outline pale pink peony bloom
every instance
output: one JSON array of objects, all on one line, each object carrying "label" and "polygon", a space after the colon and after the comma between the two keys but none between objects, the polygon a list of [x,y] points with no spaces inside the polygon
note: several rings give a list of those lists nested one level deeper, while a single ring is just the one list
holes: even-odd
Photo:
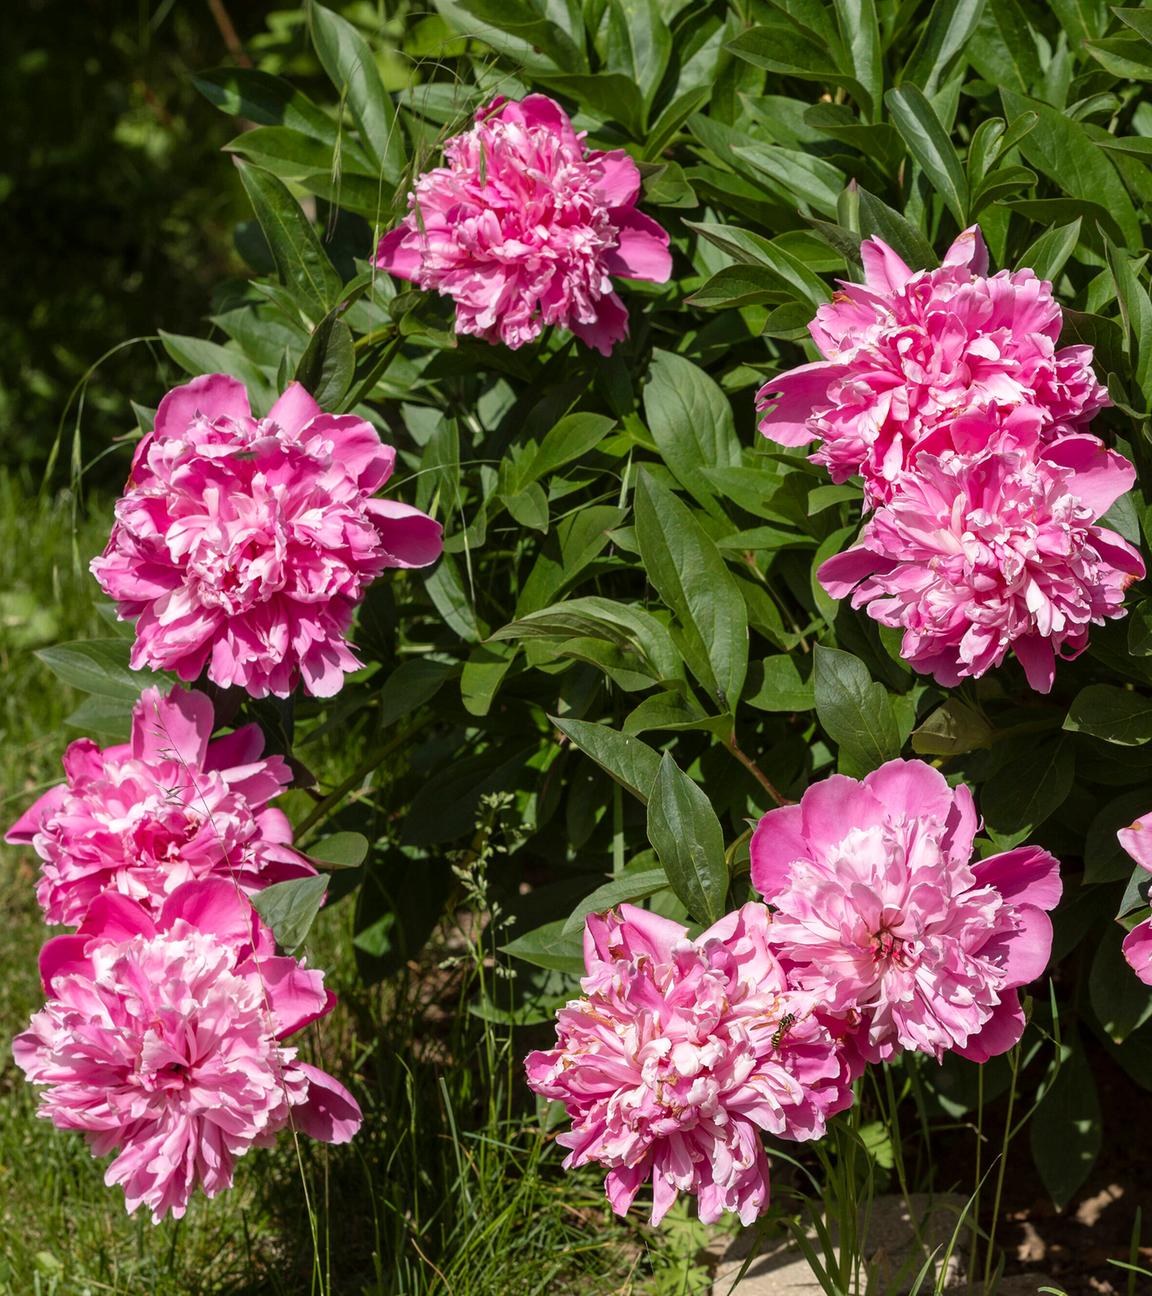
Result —
[{"label": "pale pink peony bloom", "polygon": [[392,474],[396,452],[359,416],[325,414],[301,386],[293,382],[263,420],[252,417],[244,385],[218,373],[198,378],[168,393],[158,408],[154,429],[139,446],[108,546],[90,565],[103,590],[117,603],[121,619],[138,618],[131,665],[168,670],[191,682],[203,672],[218,686],[239,686],[254,696],[287,696],[300,680],[313,696],[331,696],[360,664],[344,637],[369,584],[387,568],[426,566],[436,560],[442,549],[440,524],[416,509],[395,501],[370,498]]},{"label": "pale pink peony bloom", "polygon": [[1039,847],[1022,847],[975,862],[971,858],[978,819],[968,787],[950,788],[942,775],[924,762],[894,760],[859,781],[837,774],[808,788],[800,803],[770,811],[761,819],[751,843],[752,882],[774,911],[771,932],[773,947],[799,986],[813,992],[866,1062],[889,1060],[900,1050],[916,1050],[940,1059],[947,1050],[979,1062],[1010,1049],[1025,1027],[1018,989],[1042,975],[1050,954],[1053,928],[1047,915],[1062,894],[1057,860]]},{"label": "pale pink peony bloom", "polygon": [[[1152,986],[1152,916],[1137,924],[1126,936],[1123,942],[1124,956],[1141,981]],[[1121,846],[1137,864],[1147,872],[1152,873],[1152,813],[1139,818],[1127,828],[1120,830],[1117,835]]]},{"label": "pale pink peony bloom", "polygon": [[[1082,431],[1109,399],[1093,374],[1091,346],[1057,347],[1063,316],[1049,284],[1027,269],[987,276],[988,254],[979,231],[974,225],[956,238],[939,269],[913,272],[882,240],[873,237],[862,244],[865,283],[844,283],[832,302],[820,307],[809,329],[823,360],[795,368],[764,385],[759,394],[762,433],[781,444],[794,447],[821,440],[812,461],[826,466],[836,483],[861,474],[868,507],[886,501],[921,451],[941,454],[955,448],[984,449],[989,440],[1010,449],[1017,434],[1046,441]],[[965,429],[966,418],[980,416]]]},{"label": "pale pink peony bloom", "polygon": [[41,953],[41,971],[49,1000],[12,1044],[14,1060],[33,1084],[42,1087],[38,1114],[60,1128],[83,1132],[95,1157],[118,1151],[106,1171],[105,1183],[122,1185],[130,1213],[143,1203],[157,1223],[169,1213],[180,1218],[198,1184],[209,1198],[232,1185],[235,1161],[251,1148],[270,1146],[281,1129],[290,1128],[334,1144],[348,1141],[358,1130],[362,1115],[353,1097],[331,1076],[297,1060],[297,1051],[282,1041],[330,1011],[335,999],[323,987],[323,974],[273,952],[271,937],[234,886],[218,879],[185,884],[170,896],[155,921],[136,903],[109,892],[95,901],[79,933],[50,940]]},{"label": "pale pink peony bloom", "polygon": [[404,221],[380,240],[375,265],[456,301],[456,332],[517,348],[537,338],[547,324],[562,326],[605,355],[627,334],[628,312],[612,286],[611,276],[666,282],[671,272],[668,234],[654,221],[635,209],[641,178],[636,164],[623,150],[590,151],[562,108],[548,97],[534,94],[517,103],[498,98],[477,112],[474,127],[444,144],[445,164],[419,176]]},{"label": "pale pink peony bloom", "polygon": [[769,943],[770,917],[763,905],[748,904],[691,941],[682,925],[625,903],[617,913],[589,916],[586,926],[584,995],[558,1012],[556,1048],[530,1054],[525,1063],[530,1087],[537,1093],[564,1103],[574,1127],[557,1140],[568,1149],[566,1168],[596,1162],[608,1168],[605,1187],[614,1211],[625,1215],[644,1181],[653,1180],[652,1223],[659,1223],[681,1190],[698,1195],[700,1219],[711,1221],[730,1210],[748,1224],[767,1208],[769,1167],[760,1132],[802,1141],[823,1135],[827,1117],[851,1104],[850,1082],[840,1048],[814,1014],[817,1000],[791,987]]},{"label": "pale pink peony bloom", "polygon": [[975,456],[922,454],[890,502],[868,518],[857,545],[823,563],[817,576],[831,596],[842,599],[852,590],[852,604],[885,626],[903,628],[901,657],[945,686],[982,675],[1014,651],[1034,689],[1047,693],[1053,683],[1056,658],[1073,659],[1087,647],[1090,625],[1123,616],[1125,589],[1145,572],[1139,552],[1118,535],[1095,522],[1134,481],[1132,465],[1091,436],[1073,436],[1051,444],[1037,460],[1022,451],[990,452]]},{"label": "pale pink peony bloom", "polygon": [[248,725],[212,742],[213,704],[204,694],[175,687],[166,697],[154,688],[146,689],[133,711],[131,743],[101,749],[88,738],[71,743],[62,759],[68,780],[45,793],[10,827],[6,841],[33,845],[43,864],[37,894],[47,923],[78,925],[95,897],[108,890],[136,900],[152,915],[157,915],[168,896],[185,882],[215,876],[226,878],[250,895],[271,884],[314,874],[314,866],[291,848],[292,828],[283,813],[267,805],[292,779],[281,756],[262,757],[263,738],[257,725]]}]

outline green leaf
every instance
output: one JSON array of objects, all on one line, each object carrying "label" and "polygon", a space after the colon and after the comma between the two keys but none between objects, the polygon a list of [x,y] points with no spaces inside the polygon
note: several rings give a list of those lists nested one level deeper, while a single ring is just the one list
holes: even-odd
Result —
[{"label": "green leaf", "polygon": [[1107,240],[1105,250],[1116,287],[1121,316],[1128,339],[1128,356],[1136,384],[1147,400],[1152,400],[1152,302],[1147,291],[1138,279],[1130,257]]},{"label": "green leaf", "polygon": [[816,711],[822,727],[837,744],[856,772],[865,773],[898,756],[902,745],[889,694],[881,684],[873,682],[864,664],[850,653],[817,645],[814,651],[813,683]]},{"label": "green leaf", "polygon": [[380,204],[379,184],[374,169],[355,152],[347,154],[335,152],[332,146],[320,142],[296,130],[278,126],[267,126],[246,131],[225,145],[226,151],[243,157],[284,178],[301,180],[316,174],[327,175],[352,175],[369,180],[373,204],[378,208]]},{"label": "green leaf", "polygon": [[1093,1009],[1102,1027],[1112,1040],[1118,1044],[1152,1017],[1152,989],[1137,977],[1125,959],[1122,948],[1123,932],[1114,927],[1106,931],[1096,950],[1089,975],[1089,994]]},{"label": "green leaf", "polygon": [[759,26],[744,32],[725,47],[729,52],[753,64],[783,76],[812,81],[831,86],[841,85],[852,94],[865,114],[871,118],[877,105],[868,91],[856,78],[834,66],[834,52],[800,36],[786,32],[776,26]]},{"label": "green leaf", "polygon": [[665,752],[648,803],[647,833],[667,875],[667,881],[692,917],[711,926],[725,914],[728,880],[722,828],[706,795],[694,781],[680,769],[669,754]]},{"label": "green leaf", "polygon": [[249,388],[249,392],[258,402],[262,397],[270,398],[273,392],[272,385],[262,369],[235,347],[222,345],[191,336],[176,335],[158,329],[158,334],[167,353],[186,372],[194,376],[209,373],[224,373],[239,380]]},{"label": "green leaf", "polygon": [[81,730],[87,737],[99,736],[118,743],[129,741],[132,724],[132,702],[126,698],[119,699],[90,695],[84,699],[78,707],[64,719],[64,723],[70,727]]},{"label": "green leaf", "polygon": [[609,0],[607,28],[607,70],[621,72],[633,79],[640,88],[646,102],[651,102],[659,87],[672,52],[672,31],[661,11],[659,0]]},{"label": "green leaf", "polygon": [[37,650],[35,656],[68,685],[97,696],[135,703],[144,688],[165,683],[165,677],[147,669],[132,670],[129,661],[132,645],[129,641],[117,638],[75,641]]},{"label": "green leaf", "polygon": [[915,159],[962,227],[967,224],[969,190],[963,167],[947,132],[923,92],[913,85],[904,83],[900,88],[887,92],[885,99],[894,123]]},{"label": "green leaf", "polygon": [[919,39],[900,76],[901,84],[909,83],[917,86],[928,96],[934,95],[953,60],[962,52],[979,24],[985,0],[935,0]]},{"label": "green leaf", "polygon": [[487,716],[500,686],[513,663],[516,650],[514,646],[485,643],[473,647],[463,668],[461,676],[461,699],[466,711],[475,716]]},{"label": "green leaf", "polygon": [[746,674],[748,657],[748,625],[745,601],[717,548],[693,516],[691,510],[645,472],[640,477],[636,493],[636,535],[647,577],[679,621],[685,636],[687,662],[722,712],[736,708]]},{"label": "green leaf", "polygon": [[1030,1123],[1030,1140],[1033,1159],[1045,1187],[1058,1210],[1065,1207],[1088,1176],[1099,1153],[1102,1137],[1101,1112],[1092,1070],[1077,1041],[1066,1054],[1053,1081],[1049,1084]]},{"label": "green leaf", "polygon": [[274,176],[247,163],[239,162],[237,166],[244,186],[267,241],[281,279],[304,314],[317,320],[321,319],[336,302],[342,287],[341,280],[324,250],[311,224],[283,182]]},{"label": "green leaf", "polygon": [[597,888],[582,900],[565,922],[562,929],[563,934],[583,931],[588,914],[603,912],[621,903],[644,899],[669,886],[669,880],[664,867],[627,872]]},{"label": "green leaf", "polygon": [[874,0],[834,0],[839,29],[850,60],[855,79],[865,90],[869,99],[874,105],[880,103],[883,90],[882,44]]},{"label": "green leaf", "polygon": [[322,874],[273,884],[251,897],[252,905],[273,933],[277,944],[285,953],[292,954],[303,944],[324,900],[328,885],[328,878]]},{"label": "green leaf", "polygon": [[1019,259],[1019,267],[1033,269],[1038,278],[1054,282],[1078,244],[1082,225],[1082,218],[1078,217],[1070,223],[1048,230],[1031,245]]},{"label": "green leaf", "polygon": [[904,217],[863,188],[858,188],[856,192],[859,201],[860,232],[864,237],[878,236],[890,245],[913,269],[932,268],[939,262],[931,245],[914,225]]},{"label": "green leaf", "polygon": [[351,383],[355,370],[355,358],[352,333],[347,323],[334,313],[329,313],[316,327],[297,366],[295,377],[310,393],[323,410],[337,410]]},{"label": "green leaf", "polygon": [[826,216],[836,218],[839,195],[847,182],[844,172],[815,155],[775,145],[748,144],[735,146],[733,150],[737,157],[749,163],[767,187],[791,206],[799,200]]},{"label": "green leaf", "polygon": [[701,287],[685,299],[686,304],[705,310],[726,310],[780,300],[781,286],[777,276],[764,267],[745,264],[723,267],[709,278]]},{"label": "green leaf", "polygon": [[1152,876],[1143,866],[1137,865],[1132,871],[1115,918],[1118,922],[1134,913],[1148,909],[1149,905],[1149,894],[1152,889]]},{"label": "green leaf", "polygon": [[1057,737],[1036,742],[1020,739],[1012,749],[1005,749],[1005,762],[985,784],[981,805],[986,821],[993,830],[1005,835],[1038,827],[1063,803],[1071,790],[1075,774],[1075,755],[1071,740]]},{"label": "green leaf", "polygon": [[308,858],[327,871],[355,868],[364,863],[370,848],[369,840],[361,833],[350,831],[343,831],[324,837],[310,847],[307,852]]},{"label": "green leaf", "polygon": [[560,25],[545,16],[546,5],[528,0],[460,0],[460,7],[483,22],[516,38],[543,54],[560,70],[574,69],[582,71],[588,67],[586,53]]},{"label": "green leaf", "polygon": [[524,527],[546,533],[549,525],[549,508],[547,496],[538,482],[533,481],[521,490],[500,496],[512,517]]},{"label": "green leaf", "polygon": [[539,444],[535,454],[517,477],[517,484],[521,486],[549,475],[565,464],[580,459],[595,449],[616,425],[616,420],[599,414],[579,412],[562,417],[550,430]]},{"label": "green leaf", "polygon": [[1132,859],[1119,842],[1117,834],[1121,829],[1135,827],[1135,822],[1152,808],[1152,799],[1145,790],[1125,792],[1109,801],[1100,808],[1089,823],[1083,851],[1085,884],[1113,883],[1129,877],[1132,870]]},{"label": "green leaf", "polygon": [[[615,121],[638,140],[644,138],[646,117],[644,101],[635,81],[615,73],[600,72],[593,74],[538,74],[534,79],[544,87],[574,98],[591,112],[609,121]],[[494,0],[494,3],[503,4],[506,0]]]},{"label": "green leaf", "polygon": [[1001,94],[1007,116],[1012,119],[1029,110],[1038,113],[1039,121],[1035,128],[1020,141],[1019,148],[1026,161],[1052,180],[1067,195],[1103,206],[1115,220],[1128,247],[1139,247],[1142,242],[1139,221],[1126,187],[1111,162],[1094,144],[1093,137],[1084,126],[1068,117],[1065,113],[1037,100],[1029,99],[1003,88]]},{"label": "green leaf", "polygon": [[456,667],[430,658],[420,657],[404,661],[389,675],[380,692],[380,713],[377,721],[381,728],[389,727],[427,703],[456,671]]},{"label": "green leaf", "polygon": [[802,678],[794,656],[786,653],[767,657],[752,666],[749,672],[750,692],[744,700],[748,705],[767,712],[795,713],[815,709],[814,680]]},{"label": "green leaf", "polygon": [[950,698],[913,731],[911,738],[913,750],[922,755],[954,756],[992,745],[994,734],[992,727],[980,712],[956,698]]},{"label": "green leaf", "polygon": [[731,405],[721,389],[707,374],[683,357],[657,349],[653,354],[643,398],[646,421],[660,454],[681,484],[705,507],[723,517],[724,513],[700,470],[706,468],[739,466],[742,451],[736,435]]},{"label": "green leaf", "polygon": [[1063,724],[1065,730],[1090,734],[1111,743],[1127,746],[1137,746],[1152,740],[1152,700],[1138,693],[1111,685],[1095,684],[1083,688],[1073,700]]},{"label": "green leaf", "polygon": [[556,728],[586,755],[632,793],[643,803],[647,804],[649,795],[660,769],[660,755],[636,737],[629,736],[604,725],[573,719],[563,719],[552,716],[551,721]]},{"label": "green leaf", "polygon": [[451,554],[445,553],[429,576],[425,577],[425,587],[437,610],[451,628],[466,641],[475,642],[485,637],[487,628],[477,615],[470,591],[465,588],[455,561]]},{"label": "green leaf", "polygon": [[585,972],[583,953],[582,936],[579,930],[568,930],[564,918],[544,924],[501,947],[503,952],[538,967],[579,975]]},{"label": "green leaf", "polygon": [[[831,291],[815,272],[780,244],[770,241],[755,233],[738,227],[704,222],[686,222],[689,227],[744,265],[759,267],[771,273],[778,288],[788,291],[800,301],[814,309],[831,300]],[[699,299],[699,291],[692,300]]]},{"label": "green leaf", "polygon": [[404,173],[407,163],[404,135],[390,97],[384,89],[372,51],[357,30],[338,14],[313,2],[308,8],[311,36],[318,57],[326,73],[346,104],[359,130],[361,149],[391,184],[398,182]]}]

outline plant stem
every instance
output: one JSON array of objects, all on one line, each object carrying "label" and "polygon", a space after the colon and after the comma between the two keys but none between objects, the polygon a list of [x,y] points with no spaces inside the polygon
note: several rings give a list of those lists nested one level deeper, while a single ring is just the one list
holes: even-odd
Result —
[{"label": "plant stem", "polygon": [[1007,1162],[1007,1154],[1013,1131],[1012,1122],[1013,1110],[1016,1096],[1020,1051],[1019,1044],[1008,1054],[1012,1076],[1004,1128],[1004,1136],[1001,1149],[993,1205],[993,1212],[989,1228],[984,1274],[984,1285],[987,1292],[991,1277],[994,1253],[994,1246]]},{"label": "plant stem", "polygon": [[734,734],[728,739],[723,742],[727,749],[753,776],[775,801],[778,807],[793,803],[782,795],[754,761],[744,753],[737,743]]}]

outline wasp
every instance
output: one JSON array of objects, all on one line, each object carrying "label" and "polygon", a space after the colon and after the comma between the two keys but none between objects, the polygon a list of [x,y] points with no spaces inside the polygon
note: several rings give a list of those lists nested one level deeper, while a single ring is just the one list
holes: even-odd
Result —
[{"label": "wasp", "polygon": [[771,1043],[774,1048],[779,1048],[788,1032],[796,1021],[796,1016],[791,1013],[786,1013],[780,1020],[778,1027],[771,1037]]}]

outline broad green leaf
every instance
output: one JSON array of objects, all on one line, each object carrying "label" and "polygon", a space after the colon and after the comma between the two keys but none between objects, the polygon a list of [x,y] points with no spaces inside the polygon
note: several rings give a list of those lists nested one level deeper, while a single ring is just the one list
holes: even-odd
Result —
[{"label": "broad green leaf", "polygon": [[1119,830],[1131,827],[1152,809],[1152,800],[1144,790],[1124,792],[1102,806],[1089,823],[1083,851],[1084,865],[1084,882],[1092,885],[1117,882],[1130,876],[1132,869],[1132,858],[1121,845],[1117,836]]},{"label": "broad green leaf", "polygon": [[391,726],[429,701],[455,672],[457,667],[426,657],[417,657],[402,662],[386,679],[380,691],[380,713],[377,722],[382,729]]},{"label": "broad green leaf", "polygon": [[720,516],[725,516],[701,472],[703,468],[739,466],[742,451],[736,435],[731,405],[719,386],[703,371],[686,359],[667,351],[654,350],[643,398],[646,422],[661,455],[678,480],[702,505]]},{"label": "broad green leaf", "polygon": [[323,410],[337,410],[351,383],[355,369],[355,358],[352,333],[347,323],[334,313],[329,313],[316,327],[297,366],[295,377],[311,394]]},{"label": "broad green leaf", "polygon": [[328,885],[328,878],[322,874],[273,884],[251,897],[252,904],[274,935],[277,944],[287,955],[296,952],[306,939],[313,922],[323,903]]},{"label": "broad green leaf", "polygon": [[842,86],[852,94],[865,114],[871,117],[877,106],[866,88],[853,76],[838,69],[834,64],[834,52],[796,34],[790,34],[774,26],[759,26],[744,32],[726,46],[727,50],[752,64],[783,76],[813,81],[830,86]]},{"label": "broad green leaf", "polygon": [[[535,79],[546,89],[552,89],[579,102],[589,111],[609,121],[614,121],[625,128],[633,138],[640,140],[644,138],[646,112],[643,98],[635,81],[615,73],[600,72],[593,74],[538,74]],[[506,0],[492,0],[493,3],[504,4]]]},{"label": "broad green leaf", "polygon": [[841,750],[857,773],[865,773],[898,756],[901,748],[901,741],[891,701],[883,685],[873,682],[864,664],[851,654],[840,650],[817,646],[814,650],[813,682],[816,711],[821,725]]},{"label": "broad green leaf", "polygon": [[737,145],[733,150],[738,157],[751,165],[765,185],[791,207],[799,200],[826,216],[835,218],[839,194],[847,182],[844,171],[814,155],[776,145]]},{"label": "broad green leaf", "polygon": [[910,221],[863,188],[858,188],[860,231],[865,237],[878,236],[890,245],[914,270],[932,268],[938,264],[938,259],[931,245]]},{"label": "broad green leaf", "polygon": [[670,755],[665,752],[648,803],[647,833],[667,876],[667,881],[693,918],[708,925],[716,922],[725,914],[728,880],[722,828],[706,795],[694,781],[678,767]]},{"label": "broad green leaf", "polygon": [[1005,762],[984,785],[981,808],[988,826],[1002,835],[1038,827],[1063,803],[1072,787],[1075,774],[1075,755],[1072,742],[1069,738],[1055,737],[1038,741],[1018,740],[1012,749],[1005,748]]},{"label": "broad green leaf", "polygon": [[1136,692],[1106,684],[1095,684],[1084,687],[1073,700],[1063,724],[1065,730],[1090,734],[1109,742],[1127,746],[1137,746],[1152,740],[1152,700]]},{"label": "broad green leaf", "polygon": [[267,241],[282,281],[304,314],[317,320],[321,319],[335,303],[342,287],[340,278],[324,250],[311,224],[285,185],[276,177],[249,164],[240,162],[238,168],[244,186]]},{"label": "broad green leaf", "polygon": [[461,9],[497,29],[508,34],[543,54],[559,69],[581,71],[587,69],[587,57],[582,45],[578,45],[566,30],[547,16],[550,7],[536,0],[459,0]]},{"label": "broad green leaf", "polygon": [[495,696],[515,657],[515,647],[506,645],[492,645],[488,642],[473,647],[461,672],[461,697],[465,710],[475,716],[487,716]]},{"label": "broad green leaf", "polygon": [[1122,951],[1123,932],[1114,926],[1104,933],[1093,959],[1088,981],[1090,1001],[1099,1023],[1112,1040],[1118,1044],[1152,1017],[1152,989],[1135,976]]},{"label": "broad green leaf", "polygon": [[1052,1201],[1060,1211],[1067,1205],[1090,1173],[1099,1153],[1102,1138],[1101,1112],[1092,1070],[1077,1040],[1071,1049],[1065,1048],[1065,1055],[1054,1079],[1046,1086],[1040,1104],[1030,1122],[1030,1141],[1033,1160]]},{"label": "broad green leaf", "polygon": [[255,402],[272,397],[272,384],[262,369],[234,346],[225,346],[195,337],[172,334],[158,329],[165,351],[186,372],[194,376],[209,373],[224,373],[244,383]]},{"label": "broad green leaf", "polygon": [[745,602],[715,545],[693,516],[691,510],[646,472],[639,479],[636,494],[636,534],[647,577],[680,622],[688,650],[687,662],[722,711],[731,711],[737,706],[747,669],[748,651],[748,626]]},{"label": "broad green leaf", "polygon": [[1055,281],[1076,247],[1079,240],[1083,218],[1077,217],[1073,222],[1046,231],[1024,252],[1019,261],[1019,267],[1033,269],[1040,279]]},{"label": "broad green leaf", "polygon": [[579,903],[564,924],[562,930],[563,934],[583,931],[588,914],[603,912],[621,903],[644,899],[670,885],[664,867],[627,872],[597,888]]},{"label": "broad green leaf", "polygon": [[1147,910],[1149,906],[1149,895],[1152,890],[1152,875],[1142,866],[1137,865],[1132,872],[1116,915],[1117,921],[1130,917],[1133,913]]},{"label": "broad green leaf", "polygon": [[1110,242],[1106,242],[1106,255],[1115,282],[1120,310],[1129,345],[1128,354],[1134,381],[1146,400],[1152,400],[1152,302],[1147,291],[1138,278],[1128,255]]},{"label": "broad green leaf", "polygon": [[[777,286],[789,291],[798,299],[814,309],[831,300],[831,290],[817,274],[777,242],[772,242],[757,234],[738,227],[704,222],[687,222],[689,227],[744,265],[764,268],[771,273]],[[699,291],[692,300],[699,300]]]},{"label": "broad green leaf", "polygon": [[968,59],[981,75],[992,84],[1012,89],[1022,93],[1039,93],[1044,79],[1044,71],[1028,17],[1018,0],[990,0],[984,6],[978,29],[966,50]]},{"label": "broad green leaf", "polygon": [[608,0],[607,38],[608,48],[607,70],[621,72],[634,80],[640,89],[646,102],[650,103],[659,87],[672,52],[672,33],[668,23],[661,14],[659,0]]},{"label": "broad green leaf", "polygon": [[523,485],[549,475],[565,464],[581,459],[598,445],[616,425],[616,420],[600,414],[577,412],[560,419],[550,430],[539,444],[535,454],[518,476],[518,484]]},{"label": "broad green leaf", "polygon": [[78,707],[65,718],[64,723],[72,728],[78,729],[90,737],[101,737],[117,743],[129,741],[131,732],[133,703],[127,698],[117,699],[89,694]]},{"label": "broad green leaf", "polygon": [[912,732],[911,739],[913,750],[922,755],[955,756],[991,745],[994,734],[992,727],[980,712],[957,698],[951,698],[933,712]]},{"label": "broad green leaf", "polygon": [[749,678],[750,691],[744,700],[748,705],[763,711],[790,713],[812,710],[815,706],[814,681],[801,676],[795,655],[780,654],[768,657],[750,667]]},{"label": "broad green leaf", "polygon": [[928,97],[935,94],[951,63],[964,49],[980,21],[985,0],[935,0],[919,39],[900,76],[900,83],[917,85]]},{"label": "broad green leaf", "polygon": [[660,755],[638,738],[626,735],[605,725],[573,719],[563,719],[553,716],[551,720],[554,726],[578,748],[646,805],[660,767]]},{"label": "broad green leaf", "polygon": [[246,131],[224,146],[228,152],[239,155],[284,178],[298,179],[318,173],[333,176],[343,174],[356,175],[369,180],[375,206],[380,206],[379,186],[374,170],[357,152],[339,153],[331,146],[293,129],[279,126],[265,126]]},{"label": "broad green leaf", "polygon": [[538,482],[531,481],[523,489],[500,496],[512,517],[524,527],[546,533],[549,526],[549,508],[547,496]]},{"label": "broad green leaf", "polygon": [[359,867],[366,860],[371,844],[363,834],[352,831],[343,831],[324,837],[308,848],[307,853],[308,857],[325,871],[329,871]]},{"label": "broad green leaf", "polygon": [[1084,48],[1108,71],[1115,76],[1136,81],[1152,80],[1152,49],[1146,41],[1135,35],[1124,34],[1086,43]]},{"label": "broad green leaf", "polygon": [[[404,845],[436,846],[473,836],[480,800],[488,794],[513,790],[524,780],[526,765],[538,748],[536,732],[520,729],[505,745],[489,747],[478,755],[451,760],[441,764],[421,782],[405,816],[401,840]],[[531,745],[521,745],[531,732]]]},{"label": "broad green leaf", "polygon": [[1001,94],[1007,116],[1012,119],[1029,110],[1039,115],[1038,126],[1020,141],[1019,148],[1027,162],[1056,183],[1066,195],[1101,205],[1110,212],[1123,235],[1124,244],[1138,248],[1142,242],[1138,218],[1126,188],[1114,166],[1099,148],[1083,125],[1072,120],[1064,113],[1037,100],[1028,99],[1007,89],[1002,89]]},{"label": "broad green leaf", "polygon": [[728,310],[769,302],[779,302],[782,295],[780,282],[777,276],[762,266],[743,264],[723,267],[713,275],[685,301],[687,305],[709,310]]},{"label": "broad green leaf", "polygon": [[487,636],[487,628],[477,615],[470,586],[466,589],[453,555],[445,552],[429,576],[425,577],[425,587],[437,610],[452,629],[468,642],[475,642]]},{"label": "broad green leaf", "polygon": [[388,182],[397,183],[404,173],[407,162],[404,136],[391,100],[382,83],[372,50],[357,30],[344,18],[313,1],[308,9],[312,40],[322,66],[348,108],[360,131],[360,146],[371,162],[381,169]]},{"label": "broad green leaf", "polygon": [[639,703],[624,720],[623,731],[629,734],[637,734],[655,730],[711,732],[722,738],[731,734],[732,722],[730,716],[709,716],[693,696],[678,689],[670,689],[660,693],[652,694]]},{"label": "broad green leaf", "polygon": [[35,654],[56,676],[71,686],[96,696],[135,703],[144,688],[165,683],[165,677],[147,669],[133,670],[129,665],[132,644],[123,638],[74,641],[38,650]]},{"label": "broad green leaf", "polygon": [[900,88],[887,92],[885,99],[894,123],[912,154],[962,227],[967,224],[969,193],[963,167],[949,136],[930,102],[918,88],[910,84],[903,84]]},{"label": "broad green leaf", "polygon": [[567,931],[565,920],[561,919],[546,924],[517,938],[501,947],[502,952],[539,967],[579,975],[585,971],[582,947],[582,936],[578,930]]},{"label": "broad green leaf", "polygon": [[882,43],[874,0],[834,0],[835,10],[842,39],[849,57],[855,79],[865,90],[870,101],[875,105],[881,102],[883,87]]}]

